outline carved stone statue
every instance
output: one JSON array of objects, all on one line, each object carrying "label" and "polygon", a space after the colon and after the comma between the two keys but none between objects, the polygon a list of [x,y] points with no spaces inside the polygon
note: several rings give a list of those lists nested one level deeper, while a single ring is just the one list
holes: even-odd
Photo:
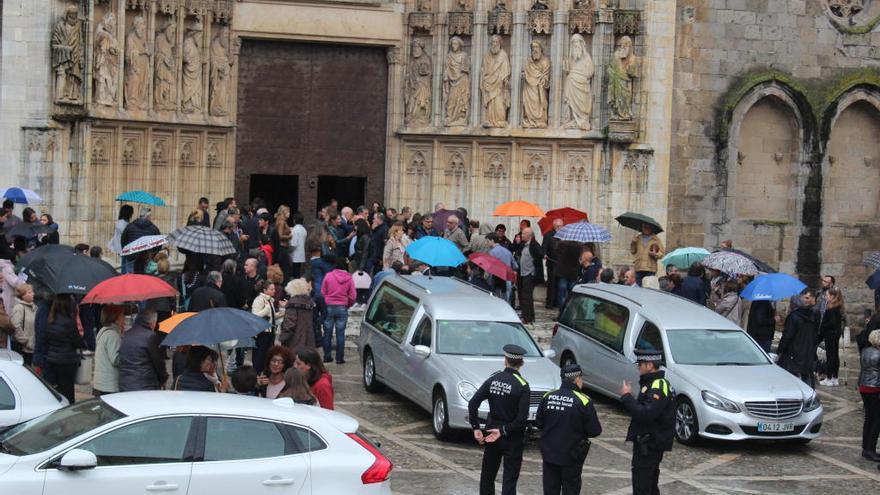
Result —
[{"label": "carved stone statue", "polygon": [[51,42],[52,52],[52,66],[55,73],[55,102],[60,103],[68,103],[77,104],[81,103],[81,96],[83,64],[83,53],[81,23],[79,19],[77,7],[71,5],[66,8],[63,16],[56,24],[53,29]]},{"label": "carved stone statue", "polygon": [[134,18],[131,30],[126,37],[125,64],[125,102],[126,108],[146,109],[148,105],[148,80],[150,63],[149,58],[149,51],[147,43],[145,18],[140,15]]},{"label": "carved stone statue", "polygon": [[95,36],[94,72],[95,95],[94,99],[97,104],[111,106],[115,105],[117,100],[119,63],[118,62],[119,49],[115,31],[116,27],[116,20],[113,13],[108,13],[96,27]]},{"label": "carved stone statue", "polygon": [[407,125],[427,125],[430,121],[431,111],[432,59],[424,50],[424,40],[414,39],[412,45],[412,50],[410,62],[407,69],[405,102],[406,116]]},{"label": "carved stone statue", "polygon": [[510,85],[511,69],[508,55],[502,47],[501,36],[494,35],[490,38],[489,51],[483,59],[480,75],[480,87],[482,103],[484,110],[483,126],[492,128],[508,126],[508,110],[510,106]]},{"label": "carved stone statue", "polygon": [[523,72],[525,82],[522,95],[523,117],[523,128],[546,128],[548,121],[548,92],[550,85],[550,72],[551,64],[548,58],[544,55],[542,45],[537,40],[530,42],[530,57]]},{"label": "carved stone statue", "polygon": [[176,108],[175,96],[176,68],[175,48],[176,42],[176,26],[174,20],[169,20],[160,30],[157,34],[155,44],[154,100],[156,109],[169,110]]},{"label": "carved stone statue", "polygon": [[443,83],[443,91],[446,103],[446,126],[466,126],[467,122],[470,102],[470,59],[463,49],[463,43],[460,37],[455,36],[450,39],[450,49],[447,55]]},{"label": "carved stone statue", "polygon": [[639,63],[633,51],[631,38],[623,35],[619,40],[615,49],[613,58],[607,69],[608,83],[608,102],[611,110],[612,118],[619,120],[632,120],[633,86],[633,79],[637,77]]},{"label": "carved stone statue", "polygon": [[532,4],[531,10],[549,10],[549,6],[547,2],[547,0],[536,0],[533,5]]},{"label": "carved stone statue", "polygon": [[431,0],[418,0],[417,10],[420,12],[430,12],[432,9]]},{"label": "carved stone statue", "polygon": [[229,112],[228,108],[229,102],[229,88],[231,76],[231,68],[232,64],[228,49],[229,39],[229,28],[224,25],[213,38],[211,46],[210,102],[209,108],[211,115],[220,116],[226,116]]},{"label": "carved stone statue", "polygon": [[193,113],[201,109],[202,93],[202,56],[200,42],[202,27],[201,21],[197,21],[188,27],[183,43],[183,62],[181,75],[182,81],[182,87],[181,110],[185,113]]},{"label": "carved stone statue", "polygon": [[587,131],[591,129],[590,119],[592,111],[592,95],[591,84],[594,73],[594,65],[584,39],[579,33],[571,36],[569,56],[564,68],[566,74],[564,83],[563,100],[569,112],[569,118],[564,127],[577,128]]}]

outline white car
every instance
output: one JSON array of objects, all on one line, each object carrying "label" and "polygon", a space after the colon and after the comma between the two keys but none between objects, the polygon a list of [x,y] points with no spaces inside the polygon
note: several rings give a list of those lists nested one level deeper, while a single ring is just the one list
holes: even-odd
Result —
[{"label": "white car", "polygon": [[56,410],[68,405],[68,401],[29,368],[23,365],[23,359],[21,355],[10,350],[0,349],[0,431],[31,419]]},{"label": "white car", "polygon": [[391,461],[358,432],[357,421],[341,413],[293,403],[292,399],[269,400],[255,397],[199,392],[152,391],[111,394],[75,404],[0,433],[0,484],[3,493],[22,495],[88,494],[99,495],[154,493],[197,495],[239,494],[250,495],[275,494],[306,495],[314,493],[329,493],[367,495],[390,494]]}]

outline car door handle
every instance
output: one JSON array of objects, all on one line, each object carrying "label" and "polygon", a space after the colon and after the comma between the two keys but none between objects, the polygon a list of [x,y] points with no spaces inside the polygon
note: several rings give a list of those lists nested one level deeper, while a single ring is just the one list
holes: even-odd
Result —
[{"label": "car door handle", "polygon": [[295,482],[293,479],[281,478],[276,476],[261,482],[265,486],[278,486],[291,485]]},{"label": "car door handle", "polygon": [[179,488],[177,484],[173,484],[163,481],[159,481],[155,483],[146,487],[147,491],[155,492],[164,491],[175,491]]}]

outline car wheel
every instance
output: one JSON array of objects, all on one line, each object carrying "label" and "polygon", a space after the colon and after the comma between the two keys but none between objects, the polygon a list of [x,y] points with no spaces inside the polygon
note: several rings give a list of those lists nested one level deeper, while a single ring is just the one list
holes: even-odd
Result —
[{"label": "car wheel", "polygon": [[448,409],[445,394],[442,390],[438,390],[435,394],[432,411],[432,427],[435,437],[439,440],[445,440],[449,438],[450,432],[448,413]]},{"label": "car wheel", "polygon": [[675,435],[678,441],[685,445],[694,445],[698,440],[699,423],[695,409],[689,399],[685,398],[678,398],[675,411]]},{"label": "car wheel", "polygon": [[376,374],[374,357],[369,350],[364,353],[363,368],[363,383],[367,392],[374,393],[380,392],[382,389],[381,383],[379,382]]},{"label": "car wheel", "polygon": [[563,368],[571,364],[577,364],[575,359],[572,353],[566,350],[562,355],[560,362],[560,368]]}]

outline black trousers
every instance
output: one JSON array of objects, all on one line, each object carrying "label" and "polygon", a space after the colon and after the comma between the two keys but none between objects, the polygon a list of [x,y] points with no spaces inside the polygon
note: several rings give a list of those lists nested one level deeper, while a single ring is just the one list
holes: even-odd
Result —
[{"label": "black trousers", "polygon": [[829,378],[837,378],[838,376],[840,364],[839,355],[839,344],[840,334],[829,334],[824,337],[826,354],[826,376]]},{"label": "black trousers", "polygon": [[565,466],[543,462],[543,474],[542,478],[544,495],[578,495],[581,491],[582,482],[581,477],[583,467],[583,463],[577,463],[573,465]]},{"label": "black trousers", "polygon": [[502,437],[495,442],[485,444],[480,481],[480,495],[494,495],[495,491],[494,482],[503,459],[504,468],[502,480],[502,495],[515,495],[522,462],[524,439],[522,435]]},{"label": "black trousers", "polygon": [[259,375],[265,368],[268,351],[272,346],[274,344],[275,336],[273,332],[262,332],[256,335],[256,345],[253,354],[253,365],[255,372]]},{"label": "black trousers", "polygon": [[545,307],[550,308],[556,306],[556,282],[554,274],[554,267],[552,263],[548,262],[547,264],[546,283],[546,288]]},{"label": "black trousers", "polygon": [[880,434],[880,393],[873,393],[871,394],[861,393],[864,407],[864,417],[862,440],[862,449],[871,452],[876,452],[878,437]]},{"label": "black trousers", "polygon": [[650,450],[647,455],[641,455],[637,445],[634,445],[632,460],[632,483],[634,495],[660,495],[658,484],[659,476],[659,466],[663,456],[663,451],[658,451]]},{"label": "black trousers", "polygon": [[75,402],[75,380],[79,364],[50,364],[55,380],[57,391],[68,400],[71,405]]},{"label": "black trousers", "polygon": [[522,318],[527,322],[533,322],[535,318],[533,293],[535,284],[535,275],[527,275],[520,278],[520,290],[519,299],[522,312]]}]

